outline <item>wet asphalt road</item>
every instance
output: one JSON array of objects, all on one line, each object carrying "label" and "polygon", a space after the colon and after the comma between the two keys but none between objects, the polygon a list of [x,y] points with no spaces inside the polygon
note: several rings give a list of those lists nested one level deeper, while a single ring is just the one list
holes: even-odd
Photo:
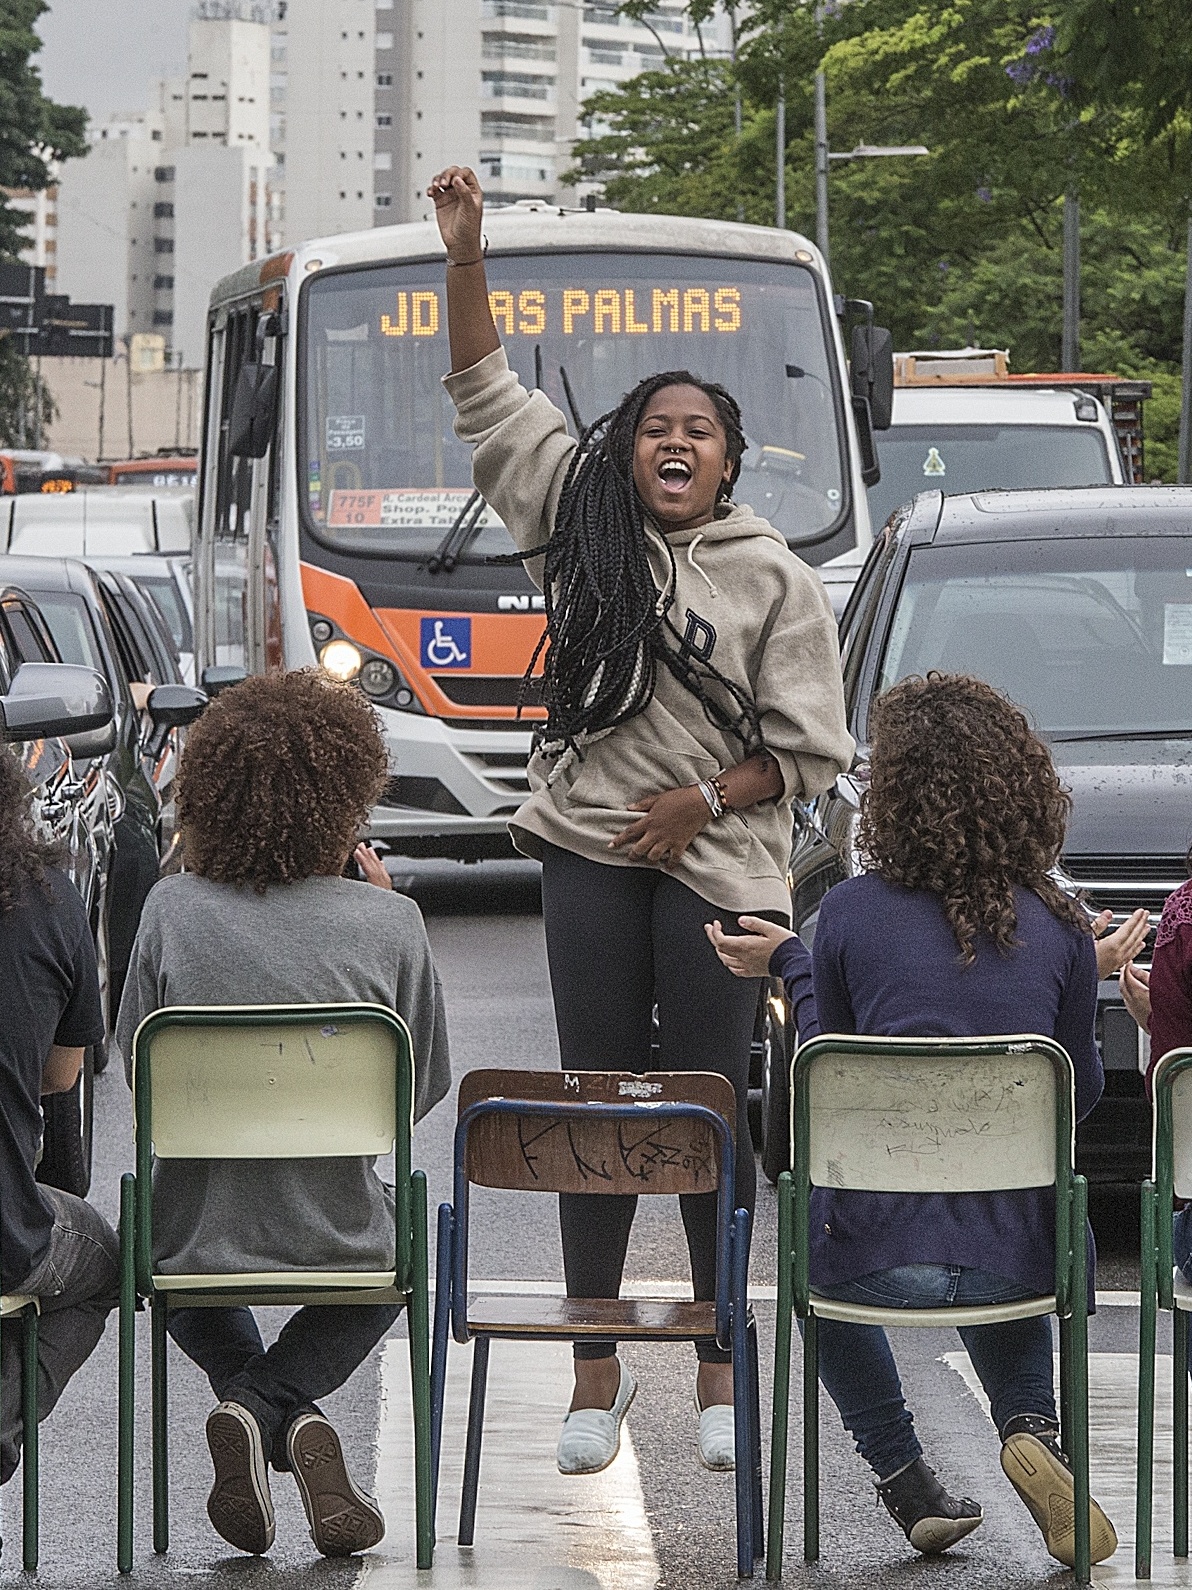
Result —
[{"label": "wet asphalt road", "polygon": [[[918,1560],[881,1509],[826,1397],[821,1411],[823,1540],[821,1566],[806,1570],[799,1560],[801,1505],[797,1477],[788,1497],[786,1584],[815,1586],[931,1583],[932,1587],[1021,1587],[1072,1582],[1044,1552],[1037,1532],[1001,1474],[993,1428],[942,1355],[960,1345],[952,1332],[903,1332],[894,1345],[928,1458],[953,1490],[982,1500],[986,1525],[946,1559]],[[557,1060],[534,866],[513,861],[472,866],[424,863],[398,869],[398,882],[421,903],[445,986],[455,1075],[481,1065],[551,1067]],[[148,1331],[143,1328],[135,1582],[157,1589],[181,1577],[252,1590],[299,1590],[356,1584],[358,1568],[315,1557],[295,1491],[285,1478],[277,1482],[278,1542],[268,1559],[257,1562],[231,1557],[203,1512],[210,1471],[202,1430],[212,1400],[204,1381],[176,1349],[171,1352],[172,1539],[168,1558],[155,1560],[151,1547],[148,1482]],[[691,1349],[631,1344],[623,1350],[641,1385],[631,1420],[645,1502],[665,1590],[716,1590],[736,1583],[731,1477],[707,1474],[695,1460]],[[116,1330],[113,1316],[103,1343],[42,1430],[42,1585],[115,1585]],[[558,1281],[561,1261],[553,1201],[489,1193],[476,1197],[473,1275]],[[97,1084],[94,1200],[114,1220],[120,1173],[131,1159],[130,1103],[121,1071],[113,1066]],[[1094,1202],[1102,1290],[1126,1290],[1137,1284],[1136,1192],[1118,1188],[1097,1190]],[[631,1280],[688,1280],[678,1211],[663,1200],[645,1200],[639,1211],[626,1274]],[[327,1406],[362,1481],[371,1481],[378,1417],[378,1364],[376,1355]],[[432,1206],[449,1195],[454,1101],[439,1105],[415,1133],[415,1161],[428,1172]],[[754,1284],[773,1285],[775,1278],[776,1208],[772,1190],[762,1178],[751,1265]],[[1103,1308],[1091,1325],[1092,1350],[1127,1354],[1137,1347],[1137,1309]],[[9,1486],[0,1505],[5,1542],[0,1580],[19,1578],[19,1496]],[[757,1305],[761,1336],[764,1446],[768,1449],[773,1303]],[[798,1436],[799,1380],[797,1348],[792,1405],[792,1460]],[[412,1542],[412,1521],[390,1518],[390,1536]]]}]

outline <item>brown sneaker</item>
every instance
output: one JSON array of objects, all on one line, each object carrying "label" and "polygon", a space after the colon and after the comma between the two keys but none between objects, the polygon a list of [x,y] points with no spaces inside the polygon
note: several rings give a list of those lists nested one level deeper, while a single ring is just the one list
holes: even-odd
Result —
[{"label": "brown sneaker", "polygon": [[330,1557],[346,1556],[372,1548],[381,1541],[386,1531],[383,1516],[375,1501],[357,1487],[348,1472],[336,1430],[322,1414],[308,1413],[298,1416],[287,1432],[287,1453],[310,1526],[311,1536],[319,1552]]},{"label": "brown sneaker", "polygon": [[[1075,1566],[1075,1516],[1074,1483],[1070,1462],[1060,1447],[1057,1427],[1038,1416],[1021,1415],[1009,1421],[1004,1431],[1000,1465],[1040,1529],[1047,1549],[1056,1560],[1070,1568]],[[1093,1565],[1113,1556],[1118,1544],[1114,1527],[1095,1499],[1090,1498],[1090,1560]]]},{"label": "brown sneaker", "polygon": [[236,1402],[222,1402],[211,1412],[206,1423],[206,1436],[216,1477],[206,1505],[211,1523],[223,1539],[238,1550],[252,1554],[267,1553],[275,1538],[275,1521],[261,1431],[254,1414]]}]

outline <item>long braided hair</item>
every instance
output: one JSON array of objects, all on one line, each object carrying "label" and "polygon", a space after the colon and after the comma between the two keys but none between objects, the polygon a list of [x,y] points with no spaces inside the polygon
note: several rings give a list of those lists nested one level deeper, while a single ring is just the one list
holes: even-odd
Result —
[{"label": "long braided hair", "polygon": [[696,697],[710,723],[739,742],[748,756],[764,749],[757,711],[749,692],[709,663],[693,656],[670,617],[675,591],[675,558],[668,542],[669,576],[660,595],[649,565],[643,508],[633,480],[634,443],[644,406],[663,388],[692,385],[709,397],[725,430],[730,474],[717,495],[718,517],[725,512],[746,446],[739,405],[723,387],[684,371],[671,371],[647,377],[583,432],[563,482],[551,540],[519,557],[544,556],[545,629],[523,679],[519,709],[533,683],[533,670],[545,649],[542,695],[548,717],[535,733],[536,743],[550,749],[582,749],[583,740],[641,714],[653,697],[659,663]]}]

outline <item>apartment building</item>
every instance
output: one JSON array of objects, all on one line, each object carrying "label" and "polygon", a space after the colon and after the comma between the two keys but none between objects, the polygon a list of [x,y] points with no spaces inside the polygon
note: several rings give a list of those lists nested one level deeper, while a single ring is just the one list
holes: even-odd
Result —
[{"label": "apartment building", "polygon": [[163,334],[173,355],[191,369],[203,363],[207,300],[215,280],[274,247],[269,199],[271,154],[270,86],[272,6],[265,0],[198,0],[189,27],[186,77],[157,82],[149,110],[115,117],[92,131],[89,155],[64,163],[59,181],[57,243],[58,291],[114,304],[113,330],[119,339],[147,331]]},{"label": "apartment building", "polygon": [[576,190],[561,185],[575,139],[584,135],[580,106],[590,95],[664,64],[665,57],[727,52],[730,43],[727,17],[720,13],[697,33],[678,0],[661,0],[644,24],[619,17],[611,0],[378,0],[376,122],[377,151],[387,153],[391,184],[376,183],[377,221],[424,219],[431,214],[424,190],[434,172],[452,161],[474,165],[494,201],[546,198],[575,202]]}]

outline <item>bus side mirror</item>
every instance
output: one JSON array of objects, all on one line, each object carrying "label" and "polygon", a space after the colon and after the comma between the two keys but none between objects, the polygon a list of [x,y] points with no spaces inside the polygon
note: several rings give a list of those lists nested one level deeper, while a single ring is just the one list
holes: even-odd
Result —
[{"label": "bus side mirror", "polygon": [[238,376],[229,427],[228,446],[230,455],[247,458],[262,458],[267,453],[274,434],[279,395],[279,371],[276,365],[266,366],[257,362],[248,362],[242,366]]},{"label": "bus side mirror", "polygon": [[854,329],[851,348],[851,383],[853,395],[867,400],[873,429],[880,432],[891,426],[894,384],[893,343],[892,334],[887,328],[863,324]]}]

